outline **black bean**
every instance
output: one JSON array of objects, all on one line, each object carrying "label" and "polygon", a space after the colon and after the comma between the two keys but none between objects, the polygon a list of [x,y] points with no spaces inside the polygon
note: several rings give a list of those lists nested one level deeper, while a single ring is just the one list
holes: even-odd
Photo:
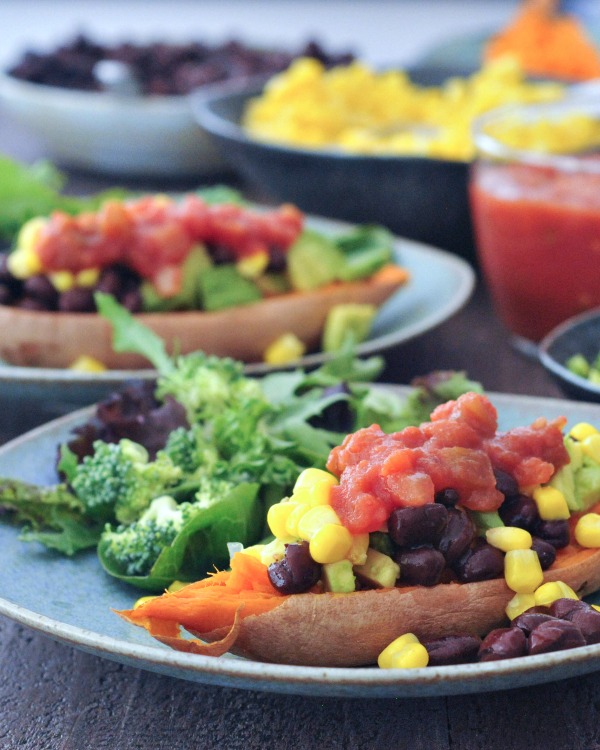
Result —
[{"label": "black bean", "polygon": [[585,639],[581,631],[572,623],[566,620],[554,619],[542,623],[532,630],[528,638],[528,653],[532,655],[573,648],[585,645]]},{"label": "black bean", "polygon": [[453,567],[459,582],[466,583],[494,579],[503,575],[504,569],[504,555],[502,551],[484,542],[479,542],[475,547],[468,549]]},{"label": "black bean", "polygon": [[530,497],[520,494],[515,496],[511,496],[505,499],[498,511],[501,518],[505,525],[510,526],[514,526],[525,529],[531,532],[539,520],[539,515],[535,501]]},{"label": "black bean", "polygon": [[398,508],[392,512],[388,521],[388,532],[394,543],[401,547],[408,547],[423,544],[437,544],[446,526],[448,518],[448,512],[443,505],[435,503],[428,503],[423,506]]},{"label": "black bean", "polygon": [[520,628],[528,636],[533,629],[543,622],[550,620],[555,620],[558,618],[552,617],[547,611],[546,613],[540,612],[532,612],[530,609],[513,619],[511,626]]},{"label": "black bean", "polygon": [[501,469],[495,468],[493,470],[496,481],[496,489],[507,497],[515,496],[519,494],[519,489],[518,484],[514,477]]},{"label": "black bean", "polygon": [[535,535],[539,537],[543,540],[549,543],[557,549],[566,547],[570,541],[570,530],[568,520],[560,520],[548,521],[540,520],[535,524],[534,531]]},{"label": "black bean", "polygon": [[518,657],[525,655],[527,650],[527,640],[525,635],[521,629],[517,628],[498,628],[490,632],[483,640],[478,653],[478,661],[485,662]]},{"label": "black bean", "polygon": [[440,638],[422,641],[429,655],[429,666],[438,666],[465,663],[476,661],[481,643],[481,639],[477,637],[469,635],[451,635]]},{"label": "black bean", "polygon": [[588,610],[581,609],[572,611],[568,616],[568,620],[581,631],[585,639],[586,644],[594,644],[600,642],[600,613],[590,607]]},{"label": "black bean", "polygon": [[444,556],[447,564],[451,566],[459,559],[474,540],[476,532],[475,526],[472,520],[463,510],[449,507],[446,527],[439,541],[437,546],[439,550]]},{"label": "black bean", "polygon": [[8,254],[4,253],[0,253],[0,281],[10,283],[14,278],[8,268]]},{"label": "black bean", "polygon": [[48,309],[43,300],[38,299],[29,297],[24,297],[20,299],[16,306],[21,309],[33,311],[47,311]]},{"label": "black bean", "polygon": [[400,579],[402,583],[413,585],[432,586],[438,584],[446,565],[445,560],[442,554],[438,551],[429,547],[420,547],[416,549],[398,551],[395,556],[396,561],[400,566]]},{"label": "black bean", "polygon": [[15,300],[15,296],[9,285],[0,282],[0,305],[11,305]]},{"label": "black bean", "polygon": [[272,563],[268,568],[269,579],[274,587],[283,594],[296,594],[305,592],[317,583],[321,574],[321,566],[312,559],[310,555],[308,542],[303,542],[296,544],[286,544],[285,556],[282,560]]},{"label": "black bean", "polygon": [[56,308],[59,295],[55,287],[46,276],[40,274],[31,277],[25,280],[23,284],[23,293],[27,296],[42,301],[47,309],[51,310]]},{"label": "black bean", "polygon": [[549,542],[534,536],[532,539],[532,549],[537,552],[542,570],[547,570],[554,562],[556,558],[556,547]]},{"label": "black bean", "polygon": [[92,289],[85,287],[76,287],[60,294],[58,304],[59,311],[66,312],[92,312],[96,310]]},{"label": "black bean", "polygon": [[143,308],[143,303],[140,291],[137,289],[128,291],[120,297],[120,303],[128,310],[133,313],[141,312]]},{"label": "black bean", "polygon": [[568,619],[571,613],[578,610],[585,610],[590,609],[590,605],[583,601],[566,597],[555,600],[549,607],[550,613],[557,618]]},{"label": "black bean", "polygon": [[459,494],[455,489],[450,488],[446,488],[437,492],[435,495],[435,502],[443,505],[449,508],[456,506],[460,499]]},{"label": "black bean", "polygon": [[118,297],[123,285],[122,275],[117,267],[110,267],[103,270],[96,285],[96,290]]}]

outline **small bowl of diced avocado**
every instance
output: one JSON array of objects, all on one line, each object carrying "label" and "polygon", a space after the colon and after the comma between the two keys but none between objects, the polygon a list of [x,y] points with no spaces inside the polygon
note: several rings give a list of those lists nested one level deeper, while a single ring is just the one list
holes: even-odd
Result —
[{"label": "small bowl of diced avocado", "polygon": [[571,397],[583,400],[600,402],[600,307],[566,320],[551,331],[539,344],[539,357],[542,364],[555,379],[566,394]]}]

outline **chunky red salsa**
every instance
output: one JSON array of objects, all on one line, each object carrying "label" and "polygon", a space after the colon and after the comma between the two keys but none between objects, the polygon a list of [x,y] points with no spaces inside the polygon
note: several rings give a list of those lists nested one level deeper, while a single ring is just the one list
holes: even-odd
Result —
[{"label": "chunky red salsa", "polygon": [[562,431],[566,420],[561,418],[551,422],[541,418],[528,427],[521,427],[505,432],[497,433],[497,411],[485,396],[471,392],[440,406],[432,413],[430,422],[387,435],[376,425],[358,431],[346,437],[341,446],[333,448],[326,467],[341,480],[339,485],[332,488],[331,503],[343,523],[354,534],[375,531],[383,527],[394,508],[435,502],[435,493],[448,488],[457,490],[461,506],[476,511],[495,511],[505,498],[496,488],[494,469],[500,469],[514,476],[521,488],[531,487],[548,481],[557,469],[569,462],[569,457],[564,445]]},{"label": "chunky red salsa", "polygon": [[499,314],[509,329],[520,336],[536,341],[566,318],[600,304],[600,161],[597,172],[570,172],[553,168],[522,164],[479,164],[475,167],[471,184],[471,204],[480,260]]},{"label": "chunky red salsa", "polygon": [[103,268],[117,264],[130,267],[144,278],[152,279],[166,268],[181,265],[194,244],[202,243],[224,246],[236,259],[275,249],[284,253],[303,230],[303,213],[290,204],[262,213],[233,204],[209,204],[192,193],[179,202],[163,196],[151,196],[128,202],[109,201],[97,212],[72,216],[56,211],[42,228],[36,249],[45,272],[64,270],[76,272],[89,268]]}]

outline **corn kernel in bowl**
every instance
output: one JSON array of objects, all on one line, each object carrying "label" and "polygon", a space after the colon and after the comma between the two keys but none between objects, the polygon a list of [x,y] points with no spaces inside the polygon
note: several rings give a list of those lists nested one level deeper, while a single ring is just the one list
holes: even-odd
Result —
[{"label": "corn kernel in bowl", "polygon": [[510,103],[532,103],[554,101],[563,97],[566,88],[561,84],[549,82],[528,82],[516,61],[506,58],[487,64],[470,78],[452,78],[439,87],[423,87],[413,83],[404,71],[376,72],[364,63],[356,62],[328,70],[316,60],[300,59],[268,82],[262,95],[252,100],[244,112],[243,125],[250,135],[261,140],[314,149],[337,149],[347,153],[382,155],[413,155],[461,161],[471,161],[475,152],[471,133],[472,121],[489,110]]}]

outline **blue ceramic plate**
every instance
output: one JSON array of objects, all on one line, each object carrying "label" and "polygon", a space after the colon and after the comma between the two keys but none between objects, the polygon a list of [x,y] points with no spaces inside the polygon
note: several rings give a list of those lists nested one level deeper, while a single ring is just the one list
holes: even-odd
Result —
[{"label": "blue ceramic plate", "polygon": [[[463,260],[447,252],[398,237],[395,246],[395,259],[410,271],[411,281],[389,299],[379,312],[369,338],[356,348],[359,355],[369,355],[406,342],[438,326],[459,310],[470,297],[475,281],[475,275],[471,266]],[[153,371],[110,371],[94,374],[79,373],[67,370],[9,366],[0,363],[0,403],[4,416],[4,426],[0,426],[0,432],[8,434],[7,424],[11,419],[20,428],[11,434],[16,434],[80,407],[100,400],[132,377],[154,377]],[[324,233],[346,232],[350,225],[320,218],[309,218],[307,225]],[[315,366],[323,362],[327,356],[321,352],[303,357],[292,365],[303,367]],[[261,363],[247,365],[246,371],[250,374],[263,374],[273,368]]]},{"label": "blue ceramic plate", "polygon": [[[0,546],[2,561],[0,568],[0,613],[39,632],[93,654],[145,669],[192,681],[230,687],[317,696],[373,697],[414,697],[472,693],[519,687],[568,678],[600,670],[600,644],[571,650],[498,662],[400,671],[371,669],[295,667],[260,663],[229,656],[213,658],[175,652],[154,641],[142,630],[125,623],[111,609],[129,608],[140,593],[134,589],[120,584],[102,571],[94,553],[67,560],[40,547],[20,542],[16,528],[0,525]],[[65,439],[69,430],[83,421],[89,411],[81,411],[30,432],[0,449],[0,476],[9,476],[39,483],[55,482],[52,469],[57,443]],[[529,423],[539,416],[550,418],[565,414],[571,424],[583,420],[600,424],[600,406],[559,400],[492,394],[491,398],[499,411],[501,429]]]}]

